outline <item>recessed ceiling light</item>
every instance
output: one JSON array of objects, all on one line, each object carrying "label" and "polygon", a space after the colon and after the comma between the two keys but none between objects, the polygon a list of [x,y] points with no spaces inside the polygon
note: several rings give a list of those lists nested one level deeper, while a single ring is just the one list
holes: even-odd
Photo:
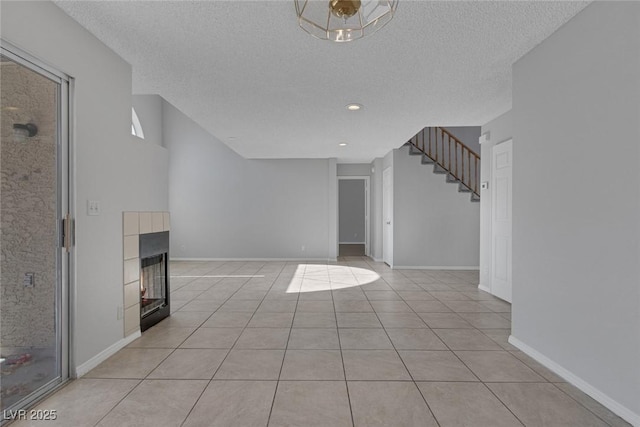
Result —
[{"label": "recessed ceiling light", "polygon": [[345,142],[341,142],[340,144],[339,142],[339,146],[343,147],[349,145]]},{"label": "recessed ceiling light", "polygon": [[350,111],[357,111],[362,109],[363,107],[361,104],[353,103],[349,104],[345,107]]}]

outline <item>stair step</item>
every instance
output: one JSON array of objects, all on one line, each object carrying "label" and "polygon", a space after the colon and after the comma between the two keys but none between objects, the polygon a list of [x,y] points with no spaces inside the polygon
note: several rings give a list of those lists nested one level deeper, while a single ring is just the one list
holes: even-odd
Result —
[{"label": "stair step", "polygon": [[423,155],[422,151],[421,151],[416,147],[414,145],[410,144],[409,154],[412,155]]},{"label": "stair step", "polygon": [[459,185],[458,191],[464,193],[471,193],[472,191],[472,190],[468,188],[468,187],[461,183]]},{"label": "stair step", "polygon": [[438,164],[434,164],[434,168],[433,172],[437,174],[445,174],[449,172]]},{"label": "stair step", "polygon": [[446,183],[458,183],[458,192],[470,194],[470,201],[474,203],[480,202],[480,195],[465,185],[458,179],[447,169],[443,167],[427,155],[414,144],[415,140],[412,138],[402,146],[409,145],[409,155],[421,155],[421,164],[429,165],[434,164],[433,173],[438,174],[446,174]]},{"label": "stair step", "polygon": [[421,161],[421,163],[426,165],[431,164],[435,163],[434,162],[431,158],[426,155],[423,155]]}]

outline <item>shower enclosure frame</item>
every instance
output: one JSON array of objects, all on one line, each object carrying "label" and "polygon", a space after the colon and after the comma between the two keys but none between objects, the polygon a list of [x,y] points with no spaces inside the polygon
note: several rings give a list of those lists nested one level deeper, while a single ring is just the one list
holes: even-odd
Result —
[{"label": "shower enclosure frame", "polygon": [[[0,38],[0,53],[12,61],[58,84],[56,142],[57,191],[56,252],[56,282],[55,303],[57,376],[6,410],[15,410],[28,408],[66,383],[74,374],[69,367],[74,366],[73,355],[73,334],[75,298],[75,219],[74,180],[73,119],[74,79],[50,65],[45,63],[34,56],[5,40]],[[6,420],[0,420],[3,425]]]}]

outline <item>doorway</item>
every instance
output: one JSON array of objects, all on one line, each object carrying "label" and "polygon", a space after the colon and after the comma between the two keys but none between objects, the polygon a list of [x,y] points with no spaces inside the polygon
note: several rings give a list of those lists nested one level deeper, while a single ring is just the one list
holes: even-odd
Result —
[{"label": "doorway", "polygon": [[492,243],[492,256],[493,264],[491,270],[491,293],[500,298],[512,302],[512,158],[513,144],[511,139],[492,147],[492,168],[491,175],[493,189],[491,193]]},{"label": "doorway", "polygon": [[339,256],[368,256],[370,253],[369,242],[369,182],[370,178],[367,176],[342,176],[338,178],[338,230]]},{"label": "doorway", "polygon": [[[1,178],[0,197],[0,332],[0,410],[5,414],[16,413],[59,385],[68,378],[69,355],[68,348],[68,330],[69,252],[71,248],[71,223],[69,213],[69,79],[2,40],[0,59],[2,78],[0,102],[1,112],[0,173]],[[0,423],[10,420],[5,416]]]}]

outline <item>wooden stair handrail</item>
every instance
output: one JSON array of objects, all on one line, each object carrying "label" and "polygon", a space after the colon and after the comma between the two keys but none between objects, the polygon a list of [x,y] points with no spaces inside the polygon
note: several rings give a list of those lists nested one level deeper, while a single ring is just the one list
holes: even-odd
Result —
[{"label": "wooden stair handrail", "polygon": [[[474,152],[465,144],[445,129],[441,127],[426,127],[411,138],[408,142],[455,178],[459,182],[479,197],[479,177],[480,156]],[[449,153],[444,152],[446,147]]]}]

